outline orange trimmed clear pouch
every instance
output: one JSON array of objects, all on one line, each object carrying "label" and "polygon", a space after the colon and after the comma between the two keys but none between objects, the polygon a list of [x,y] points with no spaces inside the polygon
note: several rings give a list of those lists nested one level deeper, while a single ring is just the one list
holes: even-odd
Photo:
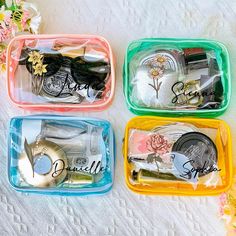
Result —
[{"label": "orange trimmed clear pouch", "polygon": [[124,168],[126,181],[127,185],[132,191],[143,194],[155,194],[196,196],[211,195],[216,195],[228,190],[232,183],[233,168],[232,165],[232,149],[230,128],[223,120],[213,119],[183,118],[166,118],[147,116],[139,116],[130,120],[126,126],[123,150],[124,156]]},{"label": "orange trimmed clear pouch", "polygon": [[63,111],[70,110],[91,111],[102,110],[111,104],[114,95],[115,85],[115,73],[113,53],[110,44],[103,37],[91,35],[23,35],[15,38],[11,41],[8,47],[7,58],[7,68],[8,94],[12,102],[16,105],[25,109],[38,110],[54,110]]}]

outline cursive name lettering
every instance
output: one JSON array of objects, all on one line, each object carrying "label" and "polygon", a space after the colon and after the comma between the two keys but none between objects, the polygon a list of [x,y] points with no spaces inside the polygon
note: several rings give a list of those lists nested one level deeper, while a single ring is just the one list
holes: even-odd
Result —
[{"label": "cursive name lettering", "polygon": [[92,166],[80,167],[79,168],[75,167],[65,166],[65,164],[64,160],[60,159],[57,159],[53,164],[53,168],[52,177],[56,177],[58,176],[65,170],[72,172],[85,172],[91,174],[97,174],[105,170],[105,167],[102,167],[101,162],[102,161],[95,162],[97,161],[93,161],[91,165]]},{"label": "cursive name lettering", "polygon": [[[186,91],[185,86],[186,84],[180,81],[175,83],[174,83],[171,89],[175,96],[174,97],[172,100],[172,103],[176,104],[177,103],[185,104],[187,103],[191,100],[195,98],[197,98],[198,102],[201,98],[202,97],[206,97],[210,96],[215,95],[215,92],[213,91],[208,91],[210,92],[205,91],[201,92],[197,91]],[[183,99],[179,100],[181,99],[179,98],[184,98],[184,102]]]},{"label": "cursive name lettering", "polygon": [[193,178],[195,178],[197,177],[199,173],[204,174],[208,174],[212,172],[218,172],[222,170],[220,168],[219,170],[216,166],[212,165],[208,165],[208,163],[209,162],[205,161],[202,167],[196,168],[192,167],[190,170],[189,167],[186,166],[189,164],[193,164],[196,162],[193,160],[189,160],[183,164],[183,168],[184,170],[182,174],[180,176],[184,178],[188,179],[190,178],[188,177],[193,175]]},{"label": "cursive name lettering", "polygon": [[[95,81],[85,84],[79,84],[71,85],[71,83],[68,78],[70,76],[67,74],[63,84],[62,85],[61,89],[55,97],[58,97],[62,95],[68,95],[73,96],[73,92],[83,90],[87,90],[87,96],[90,97],[89,93],[89,89],[100,90],[101,88],[101,83],[99,81]],[[70,92],[64,92],[65,87],[66,89],[67,87]]]}]

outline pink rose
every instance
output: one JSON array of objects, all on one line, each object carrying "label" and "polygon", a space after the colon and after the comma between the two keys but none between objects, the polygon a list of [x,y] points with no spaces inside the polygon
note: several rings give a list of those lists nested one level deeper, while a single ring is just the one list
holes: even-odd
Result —
[{"label": "pink rose", "polygon": [[162,155],[167,153],[170,152],[171,144],[169,143],[168,142],[163,135],[156,134],[152,134],[154,135],[151,135],[149,140],[146,142],[146,146],[148,150],[149,151],[153,152],[157,154]]}]

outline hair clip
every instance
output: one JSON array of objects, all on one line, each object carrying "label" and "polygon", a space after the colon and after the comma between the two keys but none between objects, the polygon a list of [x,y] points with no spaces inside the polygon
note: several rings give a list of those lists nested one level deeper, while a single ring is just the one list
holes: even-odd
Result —
[{"label": "hair clip", "polygon": [[173,85],[171,89],[174,95],[175,95],[172,100],[172,103],[176,105],[177,106],[186,106],[190,108],[200,106],[202,103],[204,98],[203,98],[200,85],[200,81],[198,80],[190,80],[192,81],[181,82],[183,81],[178,82]]}]

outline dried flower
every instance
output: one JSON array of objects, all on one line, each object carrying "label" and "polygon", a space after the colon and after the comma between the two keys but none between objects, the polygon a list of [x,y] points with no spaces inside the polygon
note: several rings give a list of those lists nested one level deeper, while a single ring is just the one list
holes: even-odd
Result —
[{"label": "dried flower", "polygon": [[29,57],[28,62],[32,62],[33,66],[34,65],[38,63],[42,63],[43,54],[42,56],[39,52],[35,51],[33,51],[29,53]]},{"label": "dried flower", "polygon": [[148,150],[157,154],[161,155],[165,154],[169,152],[171,147],[171,144],[169,143],[168,142],[163,135],[156,134],[152,134],[154,135],[151,135],[149,140],[146,143],[147,148]]},{"label": "dried flower", "polygon": [[46,67],[48,66],[46,65],[41,64],[43,63],[38,63],[34,66],[33,67],[34,71],[34,75],[38,75],[42,76],[42,74],[47,72]]},{"label": "dried flower", "polygon": [[167,58],[166,57],[162,55],[158,55],[154,60],[153,62],[159,64],[163,64],[167,62]]},{"label": "dried flower", "polygon": [[[23,0],[0,0],[0,43],[3,44],[3,43],[7,45],[9,43],[10,39],[14,37],[17,33],[26,31],[32,33],[38,33],[38,29],[41,21],[41,17],[36,7],[31,3],[29,3]],[[0,63],[0,73],[4,70],[6,61],[1,58]]]},{"label": "dried flower", "polygon": [[11,10],[7,10],[6,11],[5,6],[2,6],[0,10],[0,24],[8,25],[11,19],[12,12]]},{"label": "dried flower", "polygon": [[157,81],[163,76],[165,69],[165,63],[167,62],[167,58],[165,56],[161,55],[157,55],[150,63],[149,65],[151,68],[149,72],[150,76],[153,80],[153,84],[149,84],[156,92],[156,98],[158,99],[159,90],[160,90],[162,83],[162,82]]},{"label": "dried flower", "polygon": [[1,24],[0,25],[0,42],[2,42],[9,38],[10,34],[11,36],[11,31],[5,26]]},{"label": "dried flower", "polygon": [[153,79],[157,79],[161,77],[163,74],[164,73],[162,69],[158,67],[154,67],[156,68],[152,68],[150,71],[150,74]]}]

